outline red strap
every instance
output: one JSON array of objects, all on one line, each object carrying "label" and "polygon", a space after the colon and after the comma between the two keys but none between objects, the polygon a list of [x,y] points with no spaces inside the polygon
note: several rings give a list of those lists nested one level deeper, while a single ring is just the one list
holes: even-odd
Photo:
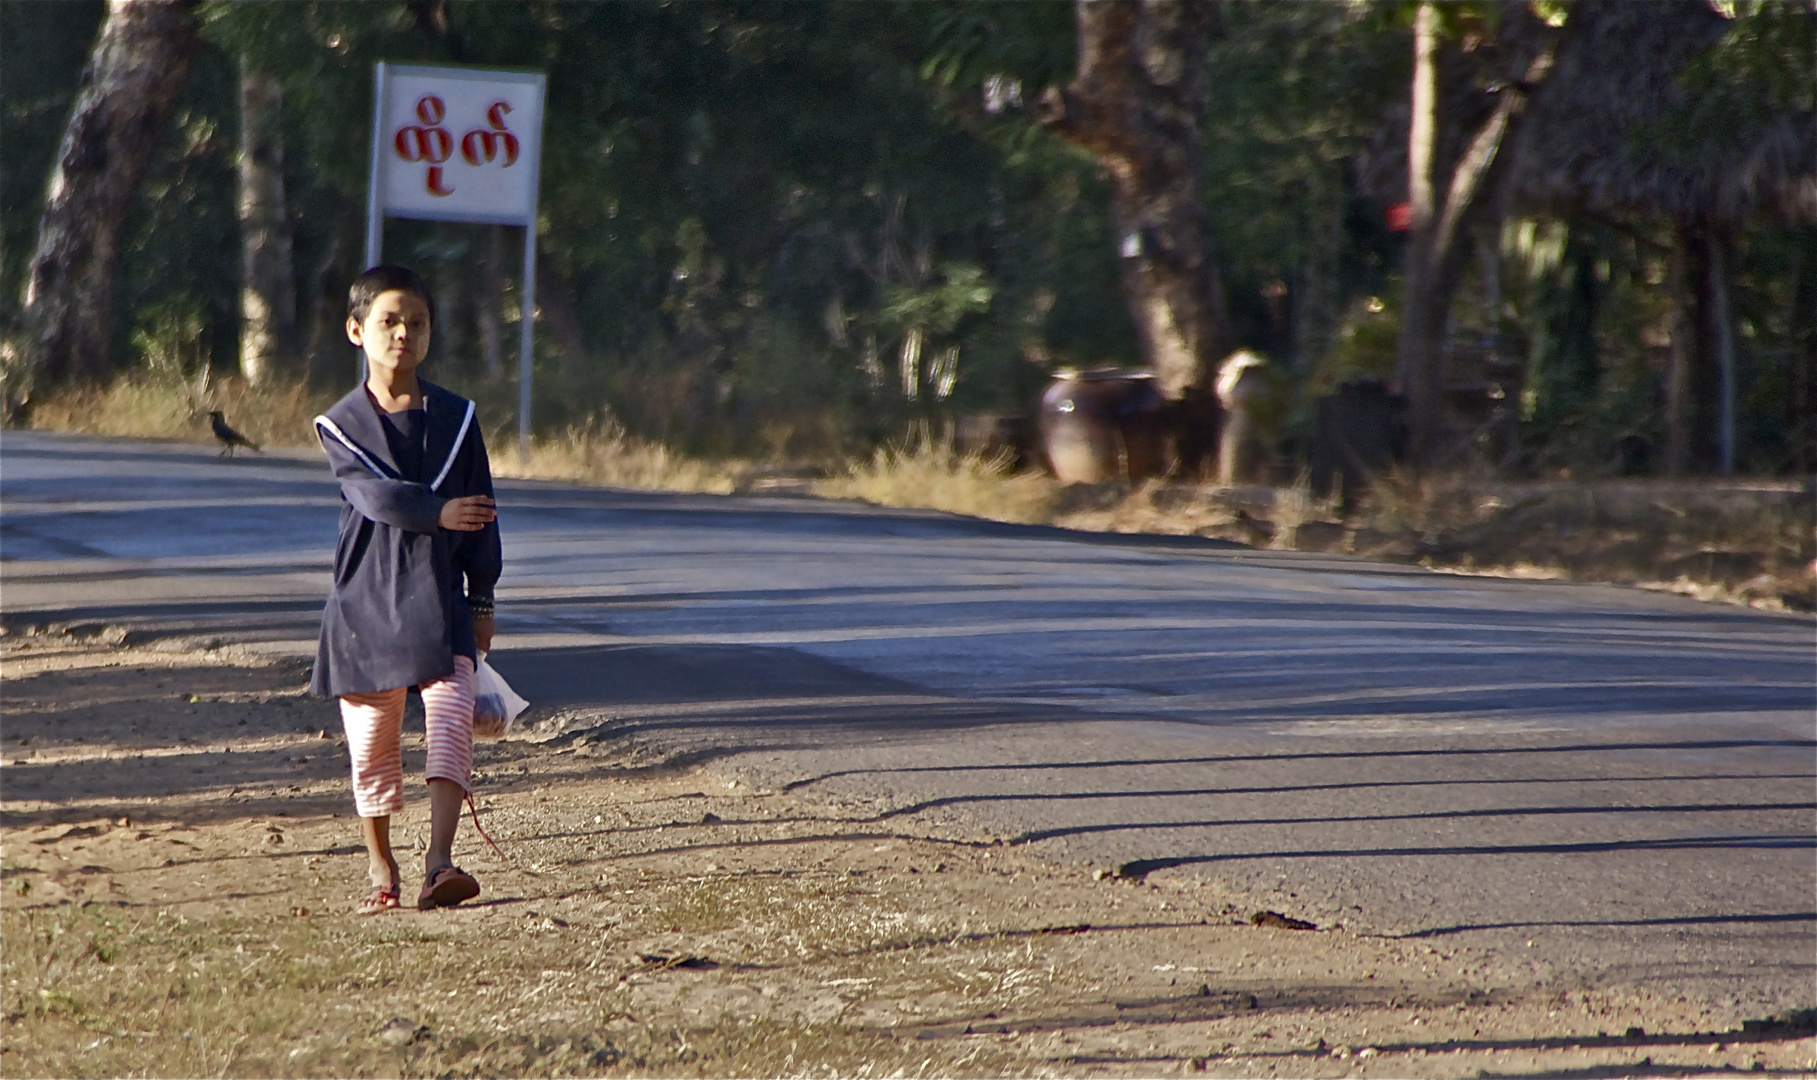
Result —
[{"label": "red strap", "polygon": [[509,863],[509,858],[496,844],[479,823],[477,815],[477,809],[470,791],[465,794],[475,829],[496,854]]}]

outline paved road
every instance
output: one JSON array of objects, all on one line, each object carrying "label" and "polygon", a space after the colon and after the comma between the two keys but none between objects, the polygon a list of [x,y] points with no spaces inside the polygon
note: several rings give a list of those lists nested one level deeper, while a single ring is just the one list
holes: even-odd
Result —
[{"label": "paved road", "polygon": [[[1817,952],[1817,694],[1811,621],[1610,588],[1441,575],[1338,557],[1262,552],[1195,540],[1095,536],[805,500],[717,498],[515,483],[500,487],[508,570],[501,591],[499,667],[538,703],[572,710],[573,725],[640,739],[767,786],[825,791],[873,808],[881,829],[1008,837],[1051,859],[1205,876],[1316,922],[1474,947],[1525,969],[1547,987],[1601,982],[1698,995],[1746,1014],[1812,1004]],[[0,441],[0,563],[8,622],[95,621],[312,651],[338,499],[319,458],[303,453],[220,461],[206,448],[8,432]]]}]

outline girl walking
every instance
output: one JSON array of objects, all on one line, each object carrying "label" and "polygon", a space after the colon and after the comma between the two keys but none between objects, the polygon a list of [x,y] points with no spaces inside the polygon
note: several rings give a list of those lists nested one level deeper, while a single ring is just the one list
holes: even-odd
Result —
[{"label": "girl walking", "polygon": [[316,695],[338,697],[352,764],[352,782],[373,889],[358,904],[362,914],[375,914],[400,907],[402,881],[390,838],[390,817],[403,809],[401,723],[408,688],[417,687],[425,706],[431,829],[418,908],[456,905],[480,893],[478,881],[453,864],[452,849],[461,803],[470,790],[475,664],[493,639],[493,593],[502,565],[489,461],[470,401],[418,378],[417,369],[428,353],[434,305],[423,279],[403,266],[381,265],[362,274],[350,287],[347,335],[365,354],[368,379],[316,420],[316,428],[343,495],[332,588],[325,607],[311,688]]}]

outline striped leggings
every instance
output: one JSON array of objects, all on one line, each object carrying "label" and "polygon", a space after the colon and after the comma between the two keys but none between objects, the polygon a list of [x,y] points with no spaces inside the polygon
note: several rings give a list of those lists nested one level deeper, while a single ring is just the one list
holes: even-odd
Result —
[{"label": "striped leggings", "polygon": [[[352,766],[352,780],[357,811],[361,817],[383,817],[403,810],[401,732],[407,689],[401,687],[377,692],[342,695],[339,700]],[[419,685],[426,712],[427,757],[424,780],[451,779],[469,791],[473,749],[474,663],[469,657],[455,656],[453,674]]]}]

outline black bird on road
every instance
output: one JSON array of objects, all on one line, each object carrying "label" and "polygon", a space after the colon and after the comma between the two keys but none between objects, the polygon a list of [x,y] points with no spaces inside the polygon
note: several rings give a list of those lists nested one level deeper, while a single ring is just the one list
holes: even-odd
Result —
[{"label": "black bird on road", "polygon": [[231,456],[236,446],[244,446],[256,451],[260,451],[260,446],[245,437],[226,422],[222,411],[214,410],[209,413],[210,425],[214,435],[224,444],[223,456]]}]

